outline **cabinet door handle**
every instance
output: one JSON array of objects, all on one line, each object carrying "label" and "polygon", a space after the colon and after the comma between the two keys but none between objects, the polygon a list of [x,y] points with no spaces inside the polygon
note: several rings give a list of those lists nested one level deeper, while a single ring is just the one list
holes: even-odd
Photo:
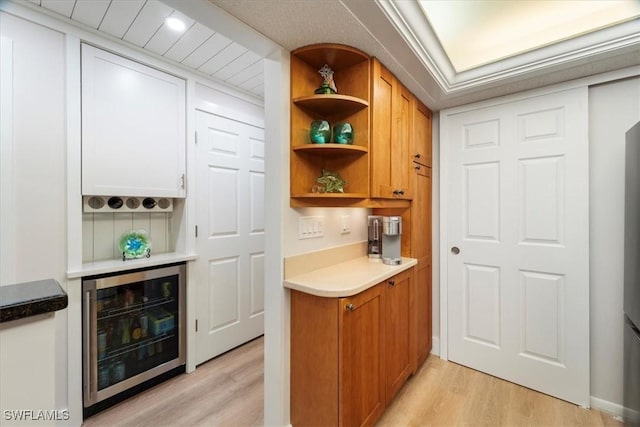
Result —
[{"label": "cabinet door handle", "polygon": [[420,159],[421,158],[421,154],[418,153],[414,155],[415,160],[416,159]]},{"label": "cabinet door handle", "polygon": [[391,287],[395,286],[395,281],[393,280],[389,280],[388,283]]},{"label": "cabinet door handle", "polygon": [[354,311],[355,309],[355,308],[354,304],[350,303],[348,304],[347,304],[345,308],[347,312],[348,311]]},{"label": "cabinet door handle", "polygon": [[184,189],[185,187],[185,174],[182,174],[181,177],[181,188]]},{"label": "cabinet door handle", "polygon": [[404,191],[403,190],[399,190],[398,193],[400,195],[404,195]]},{"label": "cabinet door handle", "polygon": [[420,165],[416,165],[415,168],[415,170],[420,170],[421,168],[421,166]]}]

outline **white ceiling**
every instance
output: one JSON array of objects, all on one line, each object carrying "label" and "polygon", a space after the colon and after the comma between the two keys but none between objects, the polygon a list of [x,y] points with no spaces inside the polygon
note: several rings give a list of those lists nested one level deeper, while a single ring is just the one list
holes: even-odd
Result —
[{"label": "white ceiling", "polygon": [[[465,70],[456,71],[417,0],[162,0],[28,0],[46,11],[148,51],[258,97],[264,97],[263,57],[273,51],[274,43],[288,50],[315,43],[341,43],[356,47],[378,58],[419,98],[434,111],[445,108],[640,64],[640,18],[592,33]],[[173,32],[163,22],[167,16],[178,16],[186,22],[188,28],[182,33]],[[462,40],[474,41],[474,31],[467,31]],[[237,31],[246,24],[254,30]],[[580,1],[571,1],[577,8]]]},{"label": "white ceiling", "polygon": [[[288,50],[310,44],[324,42],[342,43],[356,47],[378,58],[414,93],[433,110],[454,106],[640,64],[640,19],[636,19],[540,49],[536,49],[465,71],[456,72],[419,4],[415,0],[208,0]],[[468,43],[473,44],[474,32],[467,32],[465,36]],[[570,1],[574,8],[580,9],[582,1]]]},{"label": "white ceiling", "polygon": [[[187,16],[174,8],[156,0],[29,0],[34,4],[83,25],[161,56],[172,62],[178,63],[188,68],[262,98],[264,90],[263,58],[232,40]],[[186,30],[178,33],[166,26],[165,19],[170,16],[178,18],[186,24]]]}]

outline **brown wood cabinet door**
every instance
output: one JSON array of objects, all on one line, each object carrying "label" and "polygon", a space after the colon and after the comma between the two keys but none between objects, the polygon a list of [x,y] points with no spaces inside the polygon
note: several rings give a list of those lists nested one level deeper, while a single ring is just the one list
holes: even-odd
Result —
[{"label": "brown wood cabinet door", "polygon": [[412,235],[411,256],[418,259],[416,278],[416,290],[415,307],[417,320],[416,331],[416,366],[421,365],[430,353],[432,345],[432,302],[431,263],[432,251],[431,247],[432,231],[432,187],[431,168],[415,164],[415,196],[411,208]]},{"label": "brown wood cabinet door", "polygon": [[384,312],[383,295],[384,288],[379,284],[367,290],[350,298],[340,298],[339,316],[340,344],[339,348],[341,364],[340,368],[339,405],[339,425],[344,426],[363,426],[373,425],[381,415],[385,407],[383,338],[384,328],[382,321]]},{"label": "brown wood cabinet door", "polygon": [[415,304],[417,316],[416,336],[417,356],[417,366],[420,366],[426,359],[430,353],[432,346],[432,299],[431,262],[423,261],[418,263],[416,275],[416,300]]},{"label": "brown wood cabinet door", "polygon": [[338,358],[339,346],[339,299],[320,297],[292,290],[291,295],[291,335],[290,374],[291,406],[290,413],[292,425],[298,427],[323,425],[329,427],[338,425],[338,376],[339,362]]},{"label": "brown wood cabinet door", "polygon": [[397,192],[394,198],[407,199],[413,199],[412,173],[411,142],[413,138],[413,121],[415,100],[413,95],[402,85],[396,81],[397,90],[394,100],[394,112],[392,132],[391,155],[391,162],[392,184]]},{"label": "brown wood cabinet door", "polygon": [[370,192],[372,198],[411,199],[411,154],[410,141],[412,137],[413,111],[413,95],[399,83],[395,77],[378,60],[372,60],[372,88],[371,121],[372,125],[371,140],[371,182]]},{"label": "brown wood cabinet door", "polygon": [[412,323],[412,311],[411,300],[414,269],[412,268],[394,276],[383,283],[385,287],[385,341],[386,401],[390,402],[397,392],[402,386],[413,370],[413,356],[410,351],[411,347]]},{"label": "brown wood cabinet door", "polygon": [[416,101],[414,113],[414,123],[413,150],[411,154],[413,161],[425,166],[432,167],[432,113],[428,108],[418,101]]},{"label": "brown wood cabinet door", "polygon": [[378,198],[393,198],[393,192],[391,168],[391,155],[393,101],[395,88],[395,77],[383,66],[377,60],[373,60],[372,85],[372,103],[370,107],[372,114],[371,121],[372,125],[370,158],[371,156],[371,197]]}]

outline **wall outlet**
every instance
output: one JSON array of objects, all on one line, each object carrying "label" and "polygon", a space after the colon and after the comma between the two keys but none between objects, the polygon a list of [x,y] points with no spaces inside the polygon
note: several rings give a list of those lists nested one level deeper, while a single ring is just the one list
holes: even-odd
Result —
[{"label": "wall outlet", "polygon": [[351,215],[344,215],[342,216],[341,227],[341,234],[349,234],[351,231]]},{"label": "wall outlet", "polygon": [[299,229],[299,239],[303,239],[323,237],[324,233],[324,216],[308,216],[306,217],[299,217],[298,221]]}]

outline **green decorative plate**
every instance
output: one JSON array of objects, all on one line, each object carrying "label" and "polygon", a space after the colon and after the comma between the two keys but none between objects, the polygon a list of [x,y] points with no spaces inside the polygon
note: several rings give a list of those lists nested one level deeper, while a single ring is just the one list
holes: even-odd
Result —
[{"label": "green decorative plate", "polygon": [[133,230],[123,234],[120,238],[119,247],[123,255],[123,260],[146,257],[150,257],[151,245],[151,240],[148,234],[145,230]]}]

